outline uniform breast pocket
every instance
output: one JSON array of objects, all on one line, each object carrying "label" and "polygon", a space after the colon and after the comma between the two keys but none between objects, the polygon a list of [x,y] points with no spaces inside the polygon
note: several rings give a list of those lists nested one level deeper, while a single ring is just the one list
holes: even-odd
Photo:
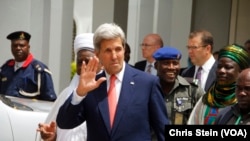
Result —
[{"label": "uniform breast pocket", "polygon": [[191,110],[192,108],[191,98],[189,97],[178,97],[175,99],[174,108],[175,110],[179,112],[184,112],[188,110]]},{"label": "uniform breast pocket", "polygon": [[26,92],[33,92],[37,91],[37,84],[35,80],[33,79],[31,79],[27,77],[23,77],[19,79],[18,78],[18,82],[17,85],[20,91],[21,90],[22,90]]}]

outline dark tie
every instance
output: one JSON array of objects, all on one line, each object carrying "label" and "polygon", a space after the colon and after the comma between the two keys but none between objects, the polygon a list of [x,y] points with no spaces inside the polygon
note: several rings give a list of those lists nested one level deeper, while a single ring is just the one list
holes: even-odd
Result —
[{"label": "dark tie", "polygon": [[198,81],[199,86],[201,83],[201,75],[202,67],[199,67],[196,74],[196,78]]},{"label": "dark tie", "polygon": [[116,77],[115,75],[111,75],[110,80],[110,84],[108,92],[108,96],[109,112],[110,118],[111,128],[112,128],[115,115],[117,103],[116,92],[115,83]]},{"label": "dark tie", "polygon": [[151,65],[153,64],[149,64],[147,67],[146,73],[147,72],[151,74],[151,70],[153,66]]}]

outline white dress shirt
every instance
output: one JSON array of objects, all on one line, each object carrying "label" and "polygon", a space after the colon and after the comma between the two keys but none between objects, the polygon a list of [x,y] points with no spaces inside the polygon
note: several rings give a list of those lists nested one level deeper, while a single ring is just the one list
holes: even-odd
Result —
[{"label": "white dress shirt", "polygon": [[155,62],[155,61],[151,63],[150,64],[147,60],[146,66],[144,71],[147,72],[148,66],[151,64],[152,65],[151,70],[151,74],[153,75],[157,75],[157,71],[154,66]]},{"label": "white dress shirt", "polygon": [[[200,67],[202,67],[201,76],[201,87],[204,91],[205,89],[206,81],[207,81],[209,73],[216,60],[214,58],[212,54],[211,57]],[[198,69],[200,66],[195,66],[195,71],[194,80],[195,78],[195,77],[197,73]]]}]

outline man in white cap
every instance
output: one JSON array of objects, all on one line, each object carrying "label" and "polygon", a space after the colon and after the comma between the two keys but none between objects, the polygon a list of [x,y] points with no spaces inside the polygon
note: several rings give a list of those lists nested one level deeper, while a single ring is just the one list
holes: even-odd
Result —
[{"label": "man in white cap", "polygon": [[[76,56],[77,72],[72,79],[70,85],[64,89],[58,97],[53,106],[45,122],[45,124],[40,123],[38,131],[40,131],[42,139],[47,140],[54,141],[52,140],[69,141],[85,141],[87,135],[86,124],[85,122],[79,126],[73,129],[61,129],[57,127],[55,121],[60,107],[70,95],[77,86],[79,81],[79,75],[81,71],[81,65],[84,60],[87,64],[90,57],[94,56],[93,35],[93,33],[84,33],[76,36],[74,42],[74,52]],[[101,69],[97,71],[101,71]]]}]

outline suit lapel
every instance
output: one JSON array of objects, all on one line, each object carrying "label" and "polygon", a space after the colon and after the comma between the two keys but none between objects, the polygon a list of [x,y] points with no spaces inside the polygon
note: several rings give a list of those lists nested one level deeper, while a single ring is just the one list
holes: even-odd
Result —
[{"label": "suit lapel", "polygon": [[[107,93],[107,81],[106,81],[102,83],[101,83],[98,89],[99,90],[95,92],[95,97],[98,103],[98,107],[101,115],[103,119],[103,120],[108,132],[110,133],[111,129],[110,125],[109,114],[108,104]],[[104,72],[96,77],[98,78],[96,79],[99,79],[101,77],[106,77]]]},{"label": "suit lapel", "polygon": [[191,67],[187,69],[182,72],[181,76],[186,77],[194,78],[195,68],[194,64],[192,67],[191,65]]},{"label": "suit lapel", "polygon": [[212,85],[216,79],[217,75],[216,77],[217,62],[217,60],[213,65],[210,71],[209,70],[209,74],[206,82],[205,89],[206,93],[208,90]]},{"label": "suit lapel", "polygon": [[192,66],[190,69],[188,76],[189,74],[189,77],[193,77],[195,73],[195,66]]},{"label": "suit lapel", "polygon": [[147,61],[145,61],[147,60],[143,61],[142,70],[144,71],[146,68]]},{"label": "suit lapel", "polygon": [[138,64],[137,69],[144,71],[145,70],[147,61],[145,60],[143,61],[142,61]]},{"label": "suit lapel", "polygon": [[121,120],[123,115],[126,111],[128,106],[132,100],[134,92],[133,94],[135,84],[134,83],[134,76],[133,78],[134,73],[133,73],[131,68],[129,67],[131,66],[126,65],[124,75],[122,84],[121,89],[121,91],[117,107],[114,123],[113,130],[112,128],[111,135],[116,133],[115,132],[119,126],[120,122],[122,122]]},{"label": "suit lapel", "polygon": [[[98,91],[94,92],[96,94],[95,97],[97,99],[98,103],[98,107],[99,109],[105,125],[107,129],[107,130],[111,135],[115,133],[116,129],[119,127],[119,123],[122,122],[121,119],[127,108],[133,96],[134,86],[135,86],[134,81],[134,73],[132,72],[133,70],[130,66],[126,65],[124,75],[119,99],[116,112],[114,123],[112,130],[111,131],[109,116],[108,104],[107,93],[107,81],[103,82],[99,87]],[[97,79],[101,77],[105,77],[105,73],[103,71],[103,73],[97,76]]]}]

